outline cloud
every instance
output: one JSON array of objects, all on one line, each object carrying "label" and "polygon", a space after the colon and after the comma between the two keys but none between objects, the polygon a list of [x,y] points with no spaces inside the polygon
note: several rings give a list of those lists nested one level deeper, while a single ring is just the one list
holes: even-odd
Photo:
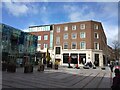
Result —
[{"label": "cloud", "polygon": [[[68,13],[68,17],[70,20],[71,21],[76,21],[85,20],[89,20],[93,19],[94,16],[95,18],[95,13],[90,11],[90,8],[86,5],[82,6],[78,6],[72,5],[73,6],[69,5],[65,5],[63,6],[65,11]],[[86,13],[87,10],[87,15]]]},{"label": "cloud", "polygon": [[28,8],[26,5],[14,3],[12,2],[6,2],[8,3],[4,3],[6,8],[7,10],[8,8],[8,10],[11,14],[15,16],[19,16],[27,13],[29,9]]},{"label": "cloud", "polygon": [[14,16],[18,17],[21,16],[25,16],[29,14],[31,15],[32,14],[37,14],[39,11],[38,7],[39,9],[39,7],[36,2],[35,4],[34,4],[30,2],[13,2],[10,0],[8,1],[10,2],[3,2],[4,7],[8,12]]}]

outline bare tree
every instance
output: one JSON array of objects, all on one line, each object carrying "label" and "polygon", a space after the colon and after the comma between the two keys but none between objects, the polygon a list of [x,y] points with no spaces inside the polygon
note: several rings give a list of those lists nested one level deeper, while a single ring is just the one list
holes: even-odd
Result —
[{"label": "bare tree", "polygon": [[119,60],[120,56],[120,43],[116,40],[113,41],[113,46],[114,52],[115,60]]}]

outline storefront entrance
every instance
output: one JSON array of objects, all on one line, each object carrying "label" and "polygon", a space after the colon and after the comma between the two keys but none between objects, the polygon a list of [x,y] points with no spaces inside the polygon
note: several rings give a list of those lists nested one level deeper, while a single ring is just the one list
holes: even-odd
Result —
[{"label": "storefront entrance", "polygon": [[78,64],[78,54],[71,54],[71,63],[74,64]]},{"label": "storefront entrance", "polygon": [[83,64],[83,66],[86,62],[86,54],[79,54],[79,64]]},{"label": "storefront entrance", "polygon": [[69,55],[69,53],[64,53],[63,56],[63,63],[68,63]]}]

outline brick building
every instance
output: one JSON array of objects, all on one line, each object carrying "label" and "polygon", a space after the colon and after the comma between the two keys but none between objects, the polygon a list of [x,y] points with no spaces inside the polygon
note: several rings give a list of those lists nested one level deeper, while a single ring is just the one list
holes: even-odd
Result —
[{"label": "brick building", "polygon": [[[68,65],[68,60],[71,59],[71,65],[77,64],[79,65],[83,65],[87,62],[91,61],[92,63],[96,62],[96,66],[102,66],[106,64],[107,64],[108,48],[107,43],[107,39],[102,26],[101,22],[93,21],[92,20],[90,21],[70,22],[68,23],[55,24],[51,25],[35,26],[29,27],[31,33],[37,35],[38,37],[38,50],[39,48],[39,43],[41,47],[40,51],[41,50],[44,50],[45,46],[45,43],[47,43],[47,47],[45,48],[50,48],[50,50],[49,51],[53,62],[56,60],[58,60],[61,66],[62,65]],[[45,37],[48,37],[47,41],[44,40]],[[47,30],[45,29],[46,27],[47,26],[50,28]],[[44,49],[43,47],[44,45]],[[45,36],[46,35],[48,36]]]}]

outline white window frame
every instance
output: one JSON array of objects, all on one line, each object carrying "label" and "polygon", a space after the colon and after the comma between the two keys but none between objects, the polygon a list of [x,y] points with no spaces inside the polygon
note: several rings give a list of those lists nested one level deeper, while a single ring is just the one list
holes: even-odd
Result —
[{"label": "white window frame", "polygon": [[[95,50],[99,50],[100,48],[99,47],[99,43],[98,42],[94,42],[94,48]],[[97,43],[97,47],[96,49],[96,45]]]},{"label": "white window frame", "polygon": [[39,40],[41,40],[41,36],[39,34],[38,39]]},{"label": "white window frame", "polygon": [[98,24],[94,24],[94,30],[98,30],[99,28]]},{"label": "white window frame", "polygon": [[[77,48],[77,42],[73,42],[72,42],[71,45],[71,49],[73,50],[78,49]],[[72,47],[73,43],[75,43],[76,44],[76,48],[74,49]]]},{"label": "white window frame", "polygon": [[76,25],[72,25],[72,30],[76,30]]},{"label": "white window frame", "polygon": [[[96,32],[94,32],[94,37],[95,39],[99,39],[99,34]],[[96,35],[95,34],[97,34],[97,38]]]},{"label": "white window frame", "polygon": [[[86,32],[82,32],[80,32],[80,38],[85,38],[86,38]],[[83,33],[84,33],[83,37],[82,36]]]},{"label": "white window frame", "polygon": [[68,31],[68,26],[64,26],[64,31]]},{"label": "white window frame", "polygon": [[68,42],[64,42],[63,45],[63,49],[66,49],[64,50],[68,49],[68,45],[67,48],[65,48],[65,44],[69,45],[68,44]]},{"label": "white window frame", "polygon": [[48,35],[44,35],[44,40],[48,40]]},{"label": "white window frame", "polygon": [[85,29],[85,24],[80,24],[80,29],[83,30]]},{"label": "white window frame", "polygon": [[56,28],[56,32],[59,33],[60,33],[60,26],[57,26]]},{"label": "white window frame", "polygon": [[[77,39],[77,33],[72,33],[71,35],[72,39]],[[75,38],[73,38],[73,34],[75,34]]]},{"label": "white window frame", "polygon": [[64,39],[68,39],[68,33],[64,33],[63,37]]},{"label": "white window frame", "polygon": [[[87,49],[86,48],[86,42],[85,41],[81,41],[80,44],[80,49]],[[83,45],[84,48],[82,48],[81,44],[82,46],[82,43],[84,43],[84,47]]]}]

